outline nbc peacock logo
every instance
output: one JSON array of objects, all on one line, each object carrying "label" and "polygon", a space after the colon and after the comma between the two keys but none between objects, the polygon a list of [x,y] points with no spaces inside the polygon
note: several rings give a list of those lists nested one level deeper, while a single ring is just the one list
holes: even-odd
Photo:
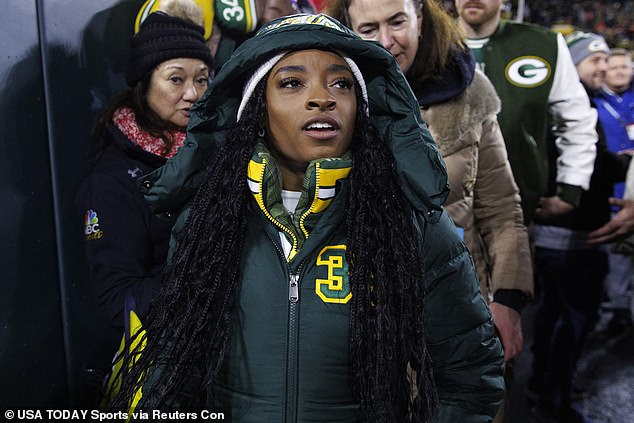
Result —
[{"label": "nbc peacock logo", "polygon": [[99,227],[99,219],[96,212],[91,209],[86,211],[85,220],[85,226],[84,231],[86,240],[92,240],[99,239],[103,236],[103,232]]}]

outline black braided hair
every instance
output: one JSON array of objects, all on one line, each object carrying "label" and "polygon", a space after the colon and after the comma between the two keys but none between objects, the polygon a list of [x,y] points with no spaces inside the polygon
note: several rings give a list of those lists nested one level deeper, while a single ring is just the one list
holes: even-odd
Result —
[{"label": "black braided hair", "polygon": [[[359,108],[357,112],[357,123],[351,149],[353,156],[350,192],[346,210],[347,247],[352,297],[350,307],[350,342],[355,392],[369,421],[375,422],[412,421],[426,421],[436,410],[437,396],[431,368],[431,364],[425,341],[425,325],[423,295],[423,259],[421,255],[420,234],[411,205],[407,202],[397,181],[392,154],[376,128]],[[393,380],[395,371],[398,376],[395,386],[384,382]],[[408,373],[407,365],[417,373]],[[408,374],[416,380],[410,381]]]},{"label": "black braided hair", "polygon": [[[425,338],[421,245],[413,211],[399,187],[393,167],[394,159],[385,143],[364,112],[364,101],[357,88],[358,107],[351,151],[353,155],[350,196],[345,210],[352,299],[350,305],[350,348],[354,393],[367,419],[373,422],[422,421],[435,411],[437,400]],[[226,141],[208,165],[204,179],[193,201],[187,221],[179,237],[174,254],[163,275],[163,288],[151,308],[145,323],[147,344],[141,355],[138,347],[123,357],[123,368],[130,371],[123,376],[120,392],[111,399],[109,407],[111,411],[126,410],[137,388],[144,385],[143,400],[153,404],[169,404],[178,396],[194,372],[201,372],[200,384],[192,390],[198,393],[215,380],[223,361],[230,335],[231,322],[240,281],[238,266],[231,264],[235,257],[240,257],[244,244],[247,210],[252,199],[246,184],[246,168],[252,155],[261,117],[265,112],[265,77],[257,87],[238,125],[227,133]],[[419,374],[414,389],[408,366]],[[200,407],[194,398],[184,405],[181,397],[179,406]]]}]

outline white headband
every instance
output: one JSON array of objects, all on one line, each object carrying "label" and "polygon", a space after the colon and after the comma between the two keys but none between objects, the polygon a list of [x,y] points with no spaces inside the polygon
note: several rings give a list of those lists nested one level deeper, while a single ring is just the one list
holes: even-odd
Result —
[{"label": "white headband", "polygon": [[[241,101],[237,113],[236,121],[239,121],[242,113],[248,101],[251,97],[256,86],[261,80],[275,65],[279,61],[289,52],[285,51],[274,56],[262,64],[254,73],[245,84]],[[362,95],[367,105],[368,103],[367,88],[362,73],[354,61],[350,58],[340,53],[338,53],[346,62],[350,68],[353,75],[360,87],[361,87]],[[365,112],[369,115],[369,111],[366,106]]]}]

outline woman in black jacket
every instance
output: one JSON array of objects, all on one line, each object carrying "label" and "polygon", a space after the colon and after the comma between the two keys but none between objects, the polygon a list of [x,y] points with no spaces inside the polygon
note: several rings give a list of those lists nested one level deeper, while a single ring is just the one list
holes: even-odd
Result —
[{"label": "woman in black jacket", "polygon": [[112,326],[123,327],[127,311],[134,310],[141,317],[145,315],[153,298],[159,290],[161,273],[165,264],[172,221],[163,221],[153,216],[136,185],[136,179],[163,165],[183,144],[191,107],[206,91],[212,66],[212,57],[203,37],[203,28],[183,19],[157,12],[148,16],[139,32],[133,36],[126,79],[130,88],[116,97],[102,113],[95,128],[95,132],[99,155],[94,167],[81,186],[77,198],[77,206],[84,217],[85,247],[91,271],[98,308]]}]

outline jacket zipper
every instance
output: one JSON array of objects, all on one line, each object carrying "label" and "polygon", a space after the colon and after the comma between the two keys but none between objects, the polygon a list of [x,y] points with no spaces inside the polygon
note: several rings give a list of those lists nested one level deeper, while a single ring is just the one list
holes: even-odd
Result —
[{"label": "jacket zipper", "polygon": [[295,273],[293,273],[287,261],[283,252],[278,246],[274,239],[267,233],[267,235],[273,244],[280,257],[287,267],[289,278],[288,292],[289,304],[288,335],[287,350],[285,415],[285,423],[295,423],[297,419],[296,417],[297,387],[297,354],[298,332],[299,281],[299,277],[303,266],[303,262],[300,263]]},{"label": "jacket zipper", "polygon": [[[293,242],[292,244],[291,251],[289,258],[290,258],[294,255],[293,253],[296,249],[298,245],[298,241],[296,235],[290,230],[281,223],[274,218],[264,204],[264,200],[262,195],[258,196],[260,197],[256,197],[256,201],[259,207],[264,214],[268,220],[272,222],[276,228],[285,233],[289,234]],[[288,261],[284,255],[285,254],[281,254],[284,260],[284,261]],[[262,182],[263,178],[261,174],[259,180]],[[262,190],[263,183],[260,184]],[[264,170],[261,171],[264,172]]]},{"label": "jacket zipper", "polygon": [[299,286],[298,288],[299,274],[297,273],[295,274],[290,274],[289,279],[289,300],[291,304],[292,305],[298,302],[299,298]]},{"label": "jacket zipper", "polygon": [[287,355],[286,398],[286,423],[292,423],[296,422],[297,366],[298,321],[299,283],[299,273],[301,268],[301,264],[296,273],[289,274],[289,309]]}]

